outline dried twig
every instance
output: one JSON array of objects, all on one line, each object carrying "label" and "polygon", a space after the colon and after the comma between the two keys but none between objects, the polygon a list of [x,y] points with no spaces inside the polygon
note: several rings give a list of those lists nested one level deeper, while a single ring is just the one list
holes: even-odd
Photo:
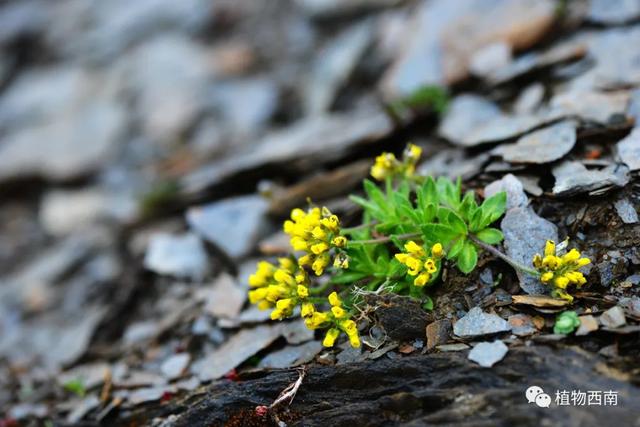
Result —
[{"label": "dried twig", "polygon": [[299,378],[296,381],[290,384],[283,390],[275,401],[268,406],[260,405],[255,408],[255,412],[258,416],[263,417],[270,414],[278,425],[284,425],[278,418],[274,409],[283,404],[291,405],[306,374],[306,367],[302,367],[298,369]]}]

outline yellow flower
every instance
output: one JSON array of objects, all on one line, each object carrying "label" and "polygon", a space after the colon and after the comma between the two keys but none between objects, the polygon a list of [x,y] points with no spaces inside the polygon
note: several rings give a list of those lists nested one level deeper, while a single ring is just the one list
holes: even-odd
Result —
[{"label": "yellow flower", "polygon": [[333,347],[334,344],[336,340],[340,333],[340,330],[335,328],[330,328],[327,332],[323,341],[323,346],[328,347]]},{"label": "yellow flower", "polygon": [[331,309],[331,311],[336,318],[342,318],[346,316],[347,314],[347,312],[342,308],[337,306],[333,306]]},{"label": "yellow flower", "polygon": [[332,241],[333,245],[339,248],[343,248],[346,245],[347,241],[346,237],[342,236],[336,236]]},{"label": "yellow flower", "polygon": [[313,330],[319,328],[329,321],[329,314],[315,311],[305,318],[305,324],[308,328]]},{"label": "yellow flower", "polygon": [[550,281],[553,277],[553,272],[545,272],[544,274],[543,272],[540,278],[543,283],[546,283]]},{"label": "yellow flower", "polygon": [[403,152],[402,162],[398,160],[393,153],[384,152],[376,157],[370,171],[371,176],[377,180],[382,181],[389,177],[400,176],[412,176],[422,153],[422,149],[420,147],[413,144],[408,144]]},{"label": "yellow flower", "polygon": [[333,291],[328,297],[328,300],[331,305],[335,307],[339,307],[343,304],[342,303],[337,293],[338,292]]},{"label": "yellow flower", "polygon": [[426,285],[430,278],[430,274],[428,273],[420,273],[422,274],[418,275],[414,281],[414,285],[418,287],[422,287]]},{"label": "yellow flower", "polygon": [[533,257],[532,264],[539,273],[541,282],[553,286],[551,295],[568,301],[572,301],[573,297],[565,291],[571,285],[579,287],[587,283],[583,273],[577,270],[587,265],[591,262],[588,258],[582,258],[580,253],[577,249],[573,248],[563,255],[558,253],[563,251],[554,242],[550,240],[546,242],[544,250],[544,256],[537,254]]},{"label": "yellow flower", "polygon": [[433,257],[439,258],[443,257],[444,253],[443,247],[441,243],[437,243],[433,245],[431,251]]},{"label": "yellow flower", "polygon": [[552,240],[547,240],[545,245],[544,254],[545,256],[549,256],[553,255],[555,256],[556,251],[556,247],[555,242],[551,241]]},{"label": "yellow flower", "polygon": [[297,293],[298,297],[303,298],[304,298],[308,297],[309,293],[309,292],[307,287],[303,285],[298,285],[297,288]]},{"label": "yellow flower", "polygon": [[418,257],[422,257],[426,255],[425,254],[424,248],[413,241],[408,241],[404,246],[406,251],[409,253]]},{"label": "yellow flower", "polygon": [[349,268],[349,260],[348,256],[344,253],[340,253],[335,257],[334,261],[333,266],[337,268],[345,269]]},{"label": "yellow flower", "polygon": [[375,162],[371,169],[370,173],[376,180],[381,181],[385,180],[388,177],[392,176],[400,171],[401,165],[393,153],[388,153],[384,152],[375,158]]},{"label": "yellow flower", "polygon": [[418,287],[423,287],[437,276],[439,269],[440,258],[444,255],[444,251],[442,246],[439,242],[433,245],[430,250],[430,257],[424,247],[413,241],[408,241],[404,246],[406,253],[400,253],[395,255],[396,259],[407,267],[407,274],[411,276],[416,276],[412,283]]},{"label": "yellow flower", "polygon": [[311,303],[303,303],[301,307],[301,315],[304,319],[310,316],[315,312],[315,308],[313,304]]},{"label": "yellow flower", "polygon": [[[340,222],[337,216],[331,213],[327,207],[320,208],[314,207],[306,212],[297,208],[291,211],[291,220],[286,220],[283,225],[283,229],[290,237],[290,244],[295,251],[301,251],[306,252],[297,260],[300,267],[310,266],[316,275],[321,275],[330,262],[331,252],[334,247],[339,254],[338,249],[345,247],[347,243],[347,238],[340,235]],[[343,269],[347,267],[344,262],[340,262]]]}]

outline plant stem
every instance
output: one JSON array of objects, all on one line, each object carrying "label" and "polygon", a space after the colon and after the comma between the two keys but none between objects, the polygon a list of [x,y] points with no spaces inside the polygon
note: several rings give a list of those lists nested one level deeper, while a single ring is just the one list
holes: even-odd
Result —
[{"label": "plant stem", "polygon": [[377,225],[378,221],[370,221],[372,222],[365,223],[358,226],[350,227],[346,228],[342,228],[342,232],[345,233],[350,233],[354,231],[356,231]]},{"label": "plant stem", "polygon": [[[392,240],[392,236],[388,236],[384,236],[379,238],[367,240],[361,240],[349,241],[348,244],[373,244],[384,243],[388,242]],[[394,237],[401,240],[406,240],[412,238],[421,236],[421,233],[417,232],[409,233],[393,236]]]},{"label": "plant stem", "polygon": [[492,246],[483,242],[475,236],[469,233],[468,238],[483,249],[500,258],[516,269],[533,276],[539,276],[539,273],[534,269],[528,267],[518,262],[513,259]]}]

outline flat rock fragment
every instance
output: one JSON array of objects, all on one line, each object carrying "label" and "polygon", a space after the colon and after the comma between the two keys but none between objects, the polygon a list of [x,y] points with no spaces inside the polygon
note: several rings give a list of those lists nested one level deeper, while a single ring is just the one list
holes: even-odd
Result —
[{"label": "flat rock fragment", "polygon": [[494,150],[494,154],[498,154],[502,156],[505,161],[516,163],[528,163],[541,164],[553,162],[563,157],[571,151],[576,142],[577,127],[575,122],[567,121],[555,124],[527,134],[519,138],[516,143],[501,146]]},{"label": "flat rock fragment", "polygon": [[553,194],[560,196],[571,196],[582,193],[588,193],[591,195],[601,194],[613,188],[625,186],[629,181],[629,169],[623,165],[611,165],[599,170],[593,170],[587,169],[580,161],[565,161],[551,169],[556,180],[553,190]]},{"label": "flat rock fragment", "polygon": [[620,306],[614,306],[603,313],[600,317],[600,321],[604,327],[611,328],[618,328],[626,324],[626,320],[625,316],[624,311]]},{"label": "flat rock fragment", "polygon": [[523,314],[516,314],[509,317],[508,321],[512,328],[512,334],[519,336],[527,336],[532,334],[537,331],[530,316]]},{"label": "flat rock fragment", "polygon": [[193,233],[186,233],[179,235],[174,235],[166,233],[157,233],[152,235],[145,255],[144,264],[146,268],[159,274],[168,275],[185,278],[191,278],[197,280],[201,280],[205,275],[209,268],[206,251],[200,237]]},{"label": "flat rock fragment", "polygon": [[576,336],[583,336],[595,331],[598,330],[599,326],[597,319],[591,315],[584,316],[579,317],[580,322],[580,326],[578,328],[575,333]]},{"label": "flat rock fragment", "polygon": [[204,311],[214,317],[233,319],[239,315],[246,300],[247,292],[246,288],[237,284],[235,279],[227,273],[222,273],[215,281],[212,285],[197,291],[197,298],[204,300]]},{"label": "flat rock fragment", "polygon": [[590,21],[605,24],[622,24],[640,18],[640,2],[633,0],[590,0],[589,3],[588,17]]},{"label": "flat rock fragment", "polygon": [[261,360],[258,366],[261,368],[280,369],[296,366],[310,362],[318,354],[322,351],[323,347],[321,342],[317,341],[310,341],[300,345],[289,345],[281,349],[271,353]]},{"label": "flat rock fragment", "polygon": [[469,353],[468,358],[483,367],[491,367],[504,358],[508,351],[508,348],[500,339],[492,342],[481,342],[474,346],[472,350]]},{"label": "flat rock fragment", "polygon": [[191,358],[189,353],[180,353],[171,356],[162,363],[161,368],[161,372],[167,379],[172,380],[177,378],[181,376],[187,367],[190,362]]},{"label": "flat rock fragment", "polygon": [[614,202],[614,206],[618,215],[622,220],[626,224],[633,224],[639,222],[638,214],[635,208],[628,198],[623,198]]},{"label": "flat rock fragment", "polygon": [[186,214],[187,222],[194,231],[223,250],[233,258],[239,258],[248,254],[253,248],[266,229],[266,214],[268,210],[268,203],[261,196],[251,195],[227,199],[202,206],[190,208]]},{"label": "flat rock fragment", "polygon": [[629,167],[630,171],[640,170],[640,127],[635,127],[628,136],[616,144],[616,153],[618,158]]},{"label": "flat rock fragment", "polygon": [[453,328],[454,334],[460,337],[471,337],[498,333],[503,332],[510,331],[511,327],[507,321],[494,314],[484,313],[480,307],[474,307],[463,317],[456,322]]},{"label": "flat rock fragment", "polygon": [[200,378],[201,381],[208,381],[219,378],[238,366],[247,359],[268,346],[282,334],[282,324],[276,324],[274,325],[262,325],[248,329],[244,329],[231,337],[223,344],[211,353],[192,365],[191,371]]},{"label": "flat rock fragment", "polygon": [[579,88],[556,94],[549,102],[549,106],[545,114],[548,120],[566,117],[578,118],[581,122],[590,122],[605,125],[626,123],[631,119],[628,115],[628,107],[631,96],[629,92],[625,91],[619,92],[605,92],[589,89]]},{"label": "flat rock fragment", "polygon": [[[501,223],[501,228],[504,235],[504,243],[507,255],[523,265],[531,265],[533,257],[536,253],[543,253],[544,245],[547,240],[551,240],[558,241],[558,236],[557,227],[552,223],[545,219],[540,217],[529,207],[520,207],[518,208],[510,209],[506,214]],[[537,278],[521,272],[518,269],[517,274],[520,281],[520,285],[523,290],[529,294],[544,294],[547,289]]]},{"label": "flat rock fragment", "polygon": [[473,65],[478,72],[478,62],[482,65],[480,70],[487,72],[500,63],[504,63],[504,52],[492,53],[485,53],[485,57],[490,54],[489,60],[477,59],[477,54],[492,45],[503,44],[509,52],[528,48],[546,34],[554,20],[554,3],[550,1],[508,0],[499,0],[488,3],[481,0],[463,0],[452,2],[445,0],[423,2],[418,6],[413,19],[406,27],[404,47],[383,79],[383,91],[388,97],[405,96],[425,85],[449,85],[460,81],[468,77]]},{"label": "flat rock fragment", "polygon": [[426,328],[427,344],[426,349],[430,350],[439,345],[445,344],[450,338],[451,332],[452,332],[451,321],[447,319],[443,319],[432,322]]},{"label": "flat rock fragment", "polygon": [[568,305],[568,301],[561,299],[557,298],[553,298],[545,295],[512,295],[512,302],[515,304],[524,305],[528,305],[540,308],[559,308]]},{"label": "flat rock fragment", "polygon": [[522,182],[518,178],[511,174],[507,174],[501,179],[493,182],[487,185],[484,190],[485,198],[488,198],[502,191],[505,191],[507,195],[507,199],[506,206],[507,210],[518,207],[526,207],[529,201],[524,191]]}]

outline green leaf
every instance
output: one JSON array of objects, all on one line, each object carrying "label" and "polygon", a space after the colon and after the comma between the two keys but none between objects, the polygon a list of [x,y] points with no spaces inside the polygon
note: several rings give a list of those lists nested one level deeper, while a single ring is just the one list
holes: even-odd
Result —
[{"label": "green leaf", "polygon": [[84,397],[86,393],[86,388],[84,383],[80,378],[74,379],[67,382],[63,384],[63,388],[67,391],[72,393],[80,397]]},{"label": "green leaf", "polygon": [[433,204],[433,205],[437,204],[438,200],[437,191],[435,182],[431,176],[428,176],[422,186],[417,190],[417,195],[418,207],[423,210],[429,205]]},{"label": "green leaf", "polygon": [[470,241],[466,241],[457,259],[457,265],[461,272],[467,274],[471,272],[476,266],[478,257],[476,248]]},{"label": "green leaf", "polygon": [[424,236],[424,240],[431,242],[439,242],[445,246],[448,246],[449,242],[455,238],[459,235],[454,229],[449,226],[442,224],[426,224],[422,226],[422,232]]},{"label": "green leaf", "polygon": [[478,239],[486,243],[491,244],[496,244],[502,241],[504,237],[502,232],[495,228],[486,228],[477,233]]},{"label": "green leaf", "polygon": [[453,244],[446,254],[447,255],[447,259],[452,260],[456,258],[460,253],[464,246],[466,241],[465,237],[459,237]]},{"label": "green leaf", "polygon": [[489,198],[484,201],[480,207],[482,211],[483,218],[479,228],[483,228],[494,222],[504,214],[506,207],[506,192],[502,191]]},{"label": "green leaf", "polygon": [[446,207],[439,207],[438,210],[438,217],[440,221],[449,226],[459,234],[467,234],[467,228],[466,224],[462,218],[454,211]]},{"label": "green leaf", "polygon": [[386,213],[389,213],[391,209],[387,200],[384,194],[376,184],[366,178],[363,182],[364,188],[365,191],[370,200],[374,202],[380,209]]},{"label": "green leaf", "polygon": [[338,274],[331,278],[331,282],[337,284],[353,283],[364,278],[368,276],[369,274],[363,272],[355,271],[347,271]]},{"label": "green leaf", "polygon": [[422,309],[430,311],[433,310],[434,304],[433,300],[428,296],[425,295],[425,300],[422,305]]},{"label": "green leaf", "polygon": [[428,203],[422,210],[422,219],[423,223],[429,223],[433,221],[435,217],[437,212],[437,208],[435,204],[431,203]]},{"label": "green leaf", "polygon": [[562,334],[566,335],[572,333],[576,328],[580,326],[580,321],[578,316],[575,311],[566,311],[558,314],[553,330],[555,334]]},{"label": "green leaf", "polygon": [[373,218],[379,221],[384,221],[386,217],[386,213],[379,208],[379,207],[370,201],[363,198],[359,196],[353,195],[349,195],[350,200],[359,205]]}]

